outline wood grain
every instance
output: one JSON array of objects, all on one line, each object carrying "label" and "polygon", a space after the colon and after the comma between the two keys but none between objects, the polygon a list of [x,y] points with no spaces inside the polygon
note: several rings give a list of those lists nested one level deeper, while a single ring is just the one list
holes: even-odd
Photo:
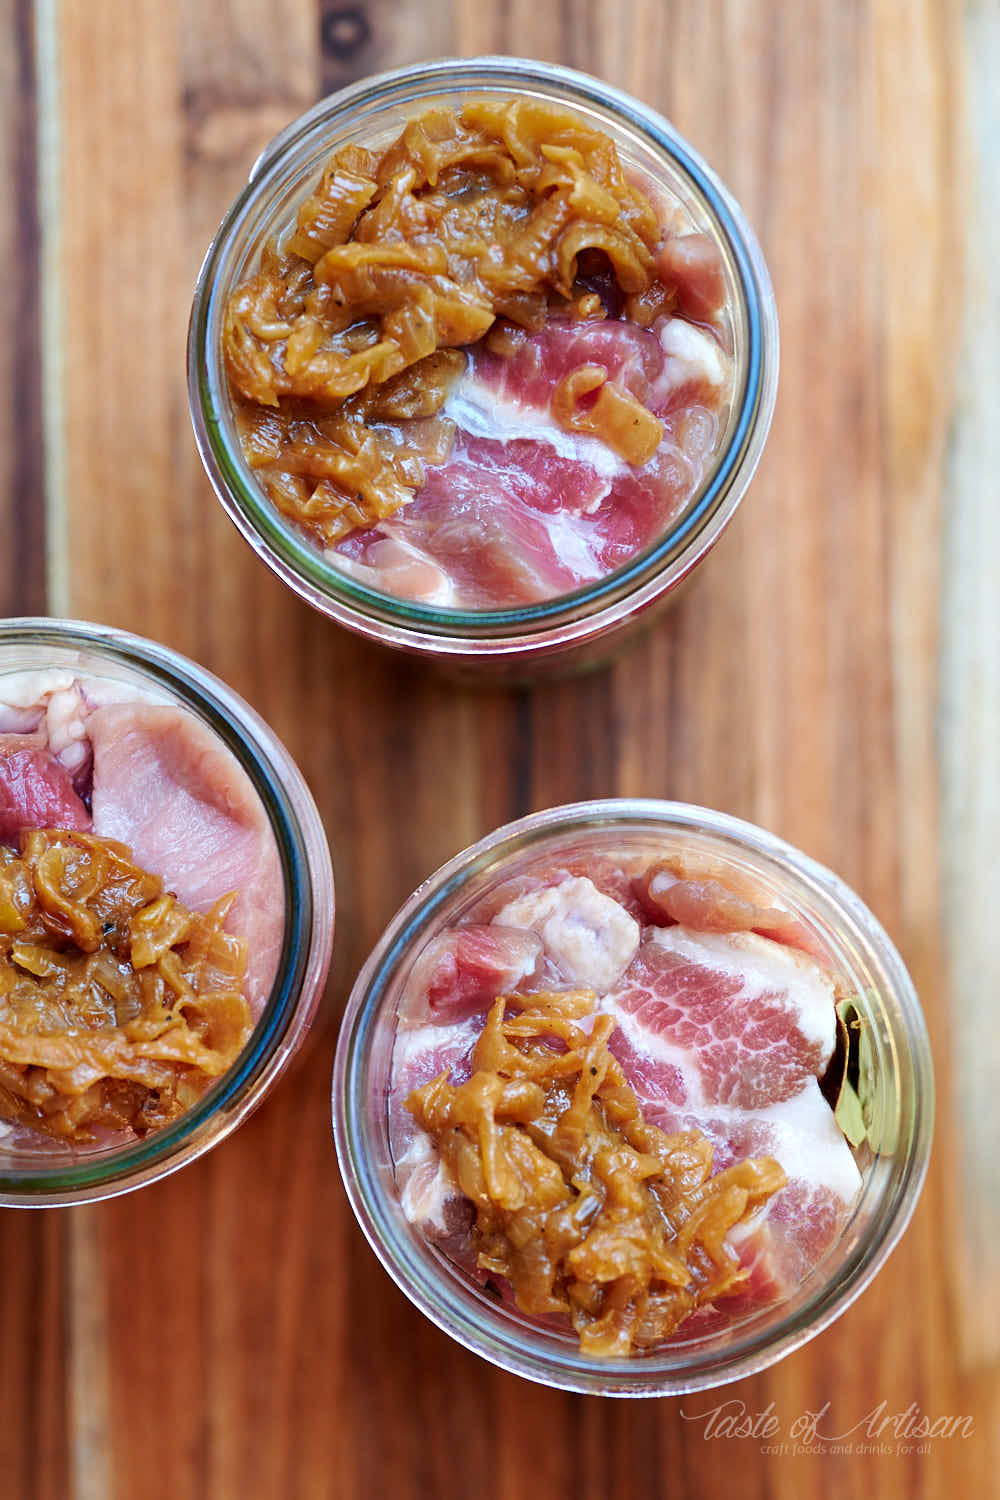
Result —
[{"label": "wood grain", "polygon": [[944,888],[948,965],[955,997],[953,1067],[957,1087],[956,1124],[963,1145],[958,1218],[962,1225],[957,1326],[965,1365],[986,1368],[1000,1360],[1000,1242],[997,1235],[996,1163],[1000,1156],[1000,1113],[996,1108],[995,1082],[1000,1073],[1000,1036],[994,1024],[994,998],[1000,991],[1000,950],[993,921],[1000,897],[1000,785],[996,772],[1000,741],[1000,598],[996,571],[1000,548],[1000,514],[995,503],[996,475],[1000,469],[1000,427],[995,419],[995,393],[1000,387],[1000,224],[995,214],[980,216],[977,205],[995,203],[1000,195],[1000,97],[995,83],[1000,65],[1000,5],[983,3],[970,7],[966,18],[969,63],[967,97],[970,160],[964,183],[963,215],[979,229],[967,237],[962,268],[966,296],[962,344],[945,490],[952,500],[942,538],[945,562],[944,631],[940,695]]},{"label": "wood grain", "polygon": [[8,614],[43,612],[45,579],[39,282],[40,236],[37,181],[37,98],[32,10],[26,0],[5,7],[0,23],[0,177],[7,209],[0,218],[0,255],[4,269],[0,287],[0,315],[6,334],[0,354],[0,376],[6,396],[0,416],[0,513],[5,541],[0,558],[0,597]]},{"label": "wood grain", "polygon": [[[28,3],[8,5],[0,17],[0,185],[5,209],[0,214],[0,320],[7,334],[0,350],[0,381],[6,396],[0,408],[0,523],[5,541],[0,553],[0,604],[5,615],[42,613],[45,606],[45,546],[44,469],[41,400],[39,261],[40,235],[37,183],[37,94],[32,11]],[[0,1214],[0,1385],[6,1416],[0,1431],[0,1473],[11,1494],[34,1500],[69,1492],[67,1396],[64,1378],[66,1342],[66,1222],[60,1215]]]},{"label": "wood grain", "polygon": [[[57,185],[43,231],[59,271],[44,372],[60,396],[50,442],[51,608],[127,626],[184,649],[229,680],[273,723],[310,780],[334,844],[339,930],[328,1014],[298,1070],[231,1142],[181,1175],[123,1201],[64,1213],[2,1216],[3,1387],[13,1404],[0,1459],[17,1495],[76,1499],[300,1497],[622,1497],[765,1495],[807,1500],[856,1487],[885,1499],[985,1491],[995,1468],[996,1346],[955,1334],[976,1324],[978,1291],[951,1233],[969,1120],[954,1108],[949,1042],[962,994],[948,988],[939,914],[937,700],[944,453],[952,410],[958,319],[940,317],[943,287],[953,292],[967,143],[959,97],[966,68],[957,0],[706,0],[477,3],[187,0],[181,3],[43,0],[40,18],[58,65],[47,180]],[[230,529],[197,465],[184,398],[183,337],[197,265],[221,215],[268,136],[319,93],[367,72],[450,51],[527,53],[593,70],[665,111],[729,182],[760,234],[778,293],[784,359],[776,421],[760,472],[742,512],[675,611],[602,674],[527,691],[457,690],[332,628],[283,590]],[[449,1343],[390,1285],[353,1224],[338,1177],[329,1131],[329,1076],[336,1021],[358,967],[396,906],[440,861],[500,822],[536,807],[618,791],[692,799],[759,821],[839,870],[874,908],[902,949],[924,998],[938,1062],[941,1126],[930,1181],[910,1231],[880,1279],[834,1328],[772,1370],[715,1396],[631,1404],[572,1398],[508,1378]],[[706,1440],[699,1415],[725,1397],[776,1410],[783,1427],[829,1403],[828,1431],[845,1431],[875,1408],[973,1417],[975,1436],[934,1442],[929,1453],[765,1455],[758,1441]],[[10,141],[35,138],[30,48],[4,51],[7,280],[1,292],[20,332],[7,383],[38,393],[37,300],[24,289],[24,172]],[[5,520],[24,557],[38,558],[40,525],[7,458]],[[6,564],[7,608],[31,597],[30,566]],[[40,490],[38,414],[9,428],[28,433]],[[17,6],[11,37],[26,37],[26,8]]]}]

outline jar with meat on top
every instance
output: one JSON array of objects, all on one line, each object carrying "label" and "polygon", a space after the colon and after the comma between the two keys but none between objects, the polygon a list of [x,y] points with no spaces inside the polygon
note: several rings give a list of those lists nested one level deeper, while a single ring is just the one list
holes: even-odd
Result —
[{"label": "jar with meat on top", "polygon": [[263,1099],[301,1044],[317,1011],[330,960],[335,909],[329,849],[312,796],[284,747],[254,710],[210,673],[166,647],[114,629],[72,621],[15,618],[0,625],[0,1204],[32,1207],[83,1202],[127,1192],[175,1171],[224,1139]]},{"label": "jar with meat on top", "polygon": [[656,112],[596,79],[558,67],[506,57],[418,65],[374,78],[332,95],[285,129],[263,153],[207,254],[195,295],[189,341],[189,394],[198,447],[218,496],[253,548],[301,597],[349,629],[463,673],[523,676],[598,661],[675,592],[719,537],[751,481],[776,400],[778,343],[774,298],[762,256],[742,211],[696,152]]},{"label": "jar with meat on top", "polygon": [[357,981],[342,1024],[333,1079],[334,1130],[345,1184],[360,1225],[391,1276],[422,1311],[456,1340],[501,1367],[553,1387],[612,1396],[665,1396],[721,1384],[759,1371],[821,1332],[873,1280],[909,1221],[927,1167],[933,1118],[933,1070],[924,1019],[902,960],[871,912],[836,876],[767,831],[711,810],[677,803],[623,799],[553,808],[500,829],[462,853],[424,882],[390,923]]}]

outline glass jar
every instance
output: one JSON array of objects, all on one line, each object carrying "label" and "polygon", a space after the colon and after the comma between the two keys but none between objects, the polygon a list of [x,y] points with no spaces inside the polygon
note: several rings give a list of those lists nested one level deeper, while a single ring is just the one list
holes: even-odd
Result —
[{"label": "glass jar", "polygon": [[[206,255],[197,285],[189,332],[189,396],[198,449],[218,497],[251,546],[279,576],[314,607],[361,635],[453,666],[496,667],[515,676],[549,662],[608,655],[608,641],[672,593],[710,549],[735,511],[757,466],[772,417],[778,372],[778,331],[773,293],[761,251],[740,209],[707,165],[666,120],[628,95],[594,78],[555,65],[496,57],[420,64],[364,80],[321,101],[282,131],[259,158]],[[526,97],[569,108],[614,140],[624,164],[678,200],[697,230],[711,237],[722,258],[736,378],[730,412],[714,464],[698,491],[661,539],[613,573],[562,596],[515,608],[466,610],[420,604],[370,588],[334,565],[277,511],[255,480],[239,446],[222,358],[222,326],[229,293],[253,269],[265,239],[290,221],[315,185],[332,150],[351,142],[375,145],[391,140],[414,113],[436,102],[456,106],[483,96],[501,100]]]},{"label": "glass jar", "polygon": [[[449,862],[418,889],[390,924],[360,975],[344,1016],[333,1077],[334,1128],[341,1168],[355,1215],[384,1267],[417,1307],[461,1344],[509,1371],[557,1388],[614,1396],[676,1395],[725,1383],[765,1368],[820,1332],[846,1309],[878,1272],[909,1221],[927,1168],[933,1120],[933,1078],[927,1031],[909,976],[886,934],[858,897],[836,876],[774,836],[750,824],[703,808],[661,801],[612,800],[567,806],[531,815],[492,834]],[[788,1299],[742,1316],[721,1332],[684,1335],[683,1324],[669,1344],[629,1359],[592,1360],[580,1354],[574,1334],[540,1327],[489,1297],[406,1219],[396,1187],[387,1106],[397,1007],[413,965],[429,941],[491,895],[498,885],[539,862],[564,863],[583,852],[662,857],[671,849],[709,858],[796,916],[853,997],[871,1036],[869,1133],[879,1144],[856,1153],[863,1184],[840,1237]]]},{"label": "glass jar", "polygon": [[255,711],[214,676],[166,646],[107,627],[65,620],[15,619],[0,622],[0,674],[57,668],[122,684],[193,715],[233,755],[261,800],[276,842],[284,884],[284,934],[277,972],[251,1037],[229,1070],[174,1122],[127,1144],[66,1146],[40,1139],[37,1149],[18,1140],[0,1148],[0,1205],[26,1207],[74,1204],[118,1195],[159,1179],[189,1163],[229,1135],[264,1098],[303,1041],[319,1004],[331,958],[334,917],[334,889],[329,850],[317,809],[302,776],[281,743]]}]

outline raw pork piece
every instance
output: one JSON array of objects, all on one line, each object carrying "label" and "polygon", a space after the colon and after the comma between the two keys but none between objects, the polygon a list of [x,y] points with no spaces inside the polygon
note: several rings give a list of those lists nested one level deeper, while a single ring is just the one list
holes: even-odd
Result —
[{"label": "raw pork piece", "polygon": [[428,1221],[439,1231],[458,1225],[467,1231],[469,1218],[429,1139],[418,1131],[404,1103],[410,1093],[447,1070],[456,1083],[469,1076],[469,1057],[483,1026],[490,1003],[501,993],[515,990],[534,976],[542,954],[542,941],[536,934],[501,926],[468,925],[446,932],[431,941],[414,964],[400,1008],[393,1054],[389,1102],[390,1139],[404,1210],[414,1221]]},{"label": "raw pork piece", "polygon": [[795,915],[772,904],[767,892],[745,874],[704,856],[681,854],[648,869],[631,883],[643,920],[659,925],[676,923],[702,931],[717,932],[753,931],[811,954],[824,963],[827,958],[816,935]]},{"label": "raw pork piece", "polygon": [[[696,492],[718,441],[720,392],[726,381],[725,357],[712,335],[678,318],[664,318],[647,330],[623,319],[551,323],[504,359],[478,346],[468,351],[469,369],[447,401],[444,413],[457,425],[454,446],[445,464],[427,467],[424,483],[414,499],[378,527],[352,533],[332,553],[366,583],[432,604],[478,608],[506,606],[552,597],[611,573],[660,536]],[[600,367],[664,423],[664,435],[649,462],[634,468],[595,436],[563,430],[551,413],[552,394],[564,376],[587,365]]]},{"label": "raw pork piece", "polygon": [[248,941],[247,995],[257,1015],[267,997],[277,969],[284,929],[284,888],[277,848],[264,808],[247,777],[210,731],[185,712],[143,703],[118,703],[95,710],[88,722],[94,760],[92,804],[94,833],[127,843],[140,866],[163,875],[166,884],[186,905],[203,912],[227,892],[239,891],[226,925]]},{"label": "raw pork piece", "polygon": [[808,1077],[817,1077],[830,1059],[835,1041],[835,1013],[832,983],[819,966],[800,954],[752,933],[710,934],[676,926],[652,931],[618,989],[605,997],[603,1007],[614,1013],[626,1037],[658,1062],[663,1048],[683,1062],[691,1099],[751,1109],[791,1097]]},{"label": "raw pork piece", "polygon": [[749,1296],[767,1298],[790,1291],[839,1234],[861,1181],[858,1168],[819,1088],[818,1078],[830,1060],[836,1038],[833,983],[822,967],[806,955],[753,933],[711,934],[675,926],[652,931],[618,988],[605,996],[602,1005],[618,1022],[610,1043],[650,1120],[668,1131],[697,1127],[714,1143],[716,1170],[749,1155],[774,1155],[786,1170],[790,1183],[770,1201],[756,1222],[732,1239],[744,1263],[753,1269]]},{"label": "raw pork piece", "polygon": [[485,1022],[485,1010],[458,1022],[399,1028],[394,1046],[389,1101],[390,1143],[404,1212],[411,1221],[426,1223],[438,1233],[449,1231],[454,1224],[466,1229],[471,1219],[430,1138],[418,1129],[404,1102],[411,1092],[447,1071],[454,1082],[464,1081],[470,1074],[470,1055]]},{"label": "raw pork piece", "polygon": [[471,1014],[484,1011],[498,994],[514,990],[535,971],[542,952],[542,942],[536,935],[499,926],[470,925],[456,928],[432,940],[416,962],[407,989],[409,1001],[419,1019],[428,1018],[438,1023],[467,1019]]},{"label": "raw pork piece", "polygon": [[558,884],[521,894],[501,908],[489,925],[460,926],[435,937],[415,962],[401,1005],[393,1055],[389,1105],[390,1136],[403,1208],[408,1216],[450,1234],[457,1223],[466,1230],[469,1222],[454,1185],[441,1168],[430,1141],[417,1130],[404,1104],[409,1093],[447,1070],[453,1083],[468,1077],[470,1054],[483,1026],[491,1003],[498,995],[547,983],[609,986],[619,978],[639,946],[639,925],[587,878],[569,877]]},{"label": "raw pork piece", "polygon": [[144,693],[109,680],[80,677],[65,668],[46,668],[7,673],[0,678],[0,840],[16,845],[20,831],[34,828],[89,829],[92,821],[83,798],[89,794],[92,760],[88,721],[95,708],[126,696],[148,698]]},{"label": "raw pork piece", "polygon": [[[777,942],[752,930],[712,931],[726,914],[736,922],[759,919],[796,935],[802,926],[791,913],[755,902],[756,890],[727,887],[714,879],[722,870],[681,859],[675,874],[661,864],[637,874],[635,863],[583,852],[542,876],[529,869],[507,879],[474,909],[492,925],[453,929],[434,940],[415,967],[406,993],[393,1061],[389,1130],[404,1210],[461,1264],[468,1262],[468,1206],[404,1107],[408,1093],[446,1070],[456,1084],[469,1075],[470,1055],[494,995],[516,989],[591,987],[617,1023],[609,1041],[647,1118],[667,1132],[696,1128],[712,1141],[714,1172],[748,1157],[773,1156],[784,1167],[789,1183],[729,1240],[751,1275],[743,1293],[699,1314],[689,1332],[726,1326],[736,1316],[786,1295],[801,1282],[842,1231],[861,1180],[856,1163],[818,1086],[835,1044],[834,984],[825,966],[792,942]],[[668,891],[702,927],[680,924],[669,913]],[[534,940],[535,948],[522,954],[517,938]]]},{"label": "raw pork piece", "polygon": [[25,747],[44,748],[70,773],[76,791],[86,795],[89,790],[92,761],[88,724],[93,711],[108,704],[122,702],[165,702],[150,691],[108,678],[81,676],[67,669],[49,668],[9,673],[0,678],[0,739],[5,739],[8,734],[26,736]]},{"label": "raw pork piece", "polygon": [[[712,335],[678,318],[660,318],[648,329],[622,319],[591,320],[581,323],[552,321],[542,332],[529,336],[512,356],[505,359],[478,348],[473,352],[475,378],[501,401],[547,413],[553,391],[565,375],[589,363],[602,367],[613,381],[627,389],[651,411],[666,421],[671,412],[692,404],[722,384],[725,375],[720,345]],[[599,451],[595,463],[612,477],[629,466],[615,457],[604,444],[591,438]]]},{"label": "raw pork piece", "polygon": [[0,731],[33,736],[37,747],[45,748],[75,778],[89,769],[90,757],[85,725],[89,707],[85,682],[66,669],[50,668],[9,673],[0,680]]},{"label": "raw pork piece", "polygon": [[563,870],[568,874],[587,878],[605,895],[611,898],[641,924],[649,921],[635,890],[635,860],[629,861],[614,858],[607,854],[588,851],[566,857],[556,878],[562,878]]},{"label": "raw pork piece", "polygon": [[680,310],[697,324],[713,321],[725,301],[725,285],[719,253],[709,236],[698,233],[669,235],[659,258],[658,271],[665,284],[676,285]]},{"label": "raw pork piece", "polygon": [[556,884],[521,896],[505,905],[494,919],[495,923],[532,930],[539,934],[558,983],[569,983],[601,992],[616,983],[630,964],[639,945],[640,931],[638,923],[622,906],[597,888],[588,877],[570,876]]},{"label": "raw pork piece", "polygon": [[90,826],[90,815],[74,788],[70,772],[45,748],[23,748],[23,737],[0,734],[0,842],[16,844],[22,830],[48,828],[86,831]]}]

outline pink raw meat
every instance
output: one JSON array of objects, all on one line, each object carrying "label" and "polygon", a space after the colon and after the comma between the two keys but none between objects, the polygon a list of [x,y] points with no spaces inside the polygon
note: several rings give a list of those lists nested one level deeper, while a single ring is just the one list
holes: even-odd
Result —
[{"label": "pink raw meat", "polygon": [[724,270],[719,252],[709,236],[700,234],[672,235],[667,239],[659,257],[658,272],[665,284],[676,286],[680,307],[687,317],[699,322],[712,320],[723,306],[725,298],[725,283]]},{"label": "pink raw meat", "polygon": [[[676,926],[656,932],[641,948],[618,990],[605,999],[607,1007],[634,1020],[626,1033],[633,1037],[637,1028],[680,1051],[697,1077],[698,1095],[705,1102],[729,1104],[748,1109],[790,1097],[808,1077],[816,1077],[828,1061],[834,1042],[834,1008],[832,992],[824,983],[817,966],[754,934],[707,934]],[[806,983],[793,987],[799,968]]]},{"label": "pink raw meat", "polygon": [[404,1104],[409,1093],[447,1071],[454,1083],[469,1077],[471,1053],[483,1027],[490,1002],[498,995],[515,989],[535,972],[542,955],[542,941],[536,934],[497,925],[471,925],[447,931],[431,941],[413,967],[401,1007],[393,1053],[388,1108],[390,1140],[404,1212],[412,1217],[431,1222],[453,1239],[456,1254],[463,1234],[468,1228],[468,1212],[440,1167],[434,1147],[417,1128]]},{"label": "pink raw meat", "polygon": [[835,1241],[843,1228],[861,1182],[859,1170],[815,1079],[808,1079],[797,1095],[782,1103],[737,1117],[730,1113],[716,1118],[702,1110],[676,1112],[672,1127],[664,1120],[661,1128],[700,1128],[715,1144],[714,1169],[719,1171],[733,1162],[753,1156],[773,1156],[783,1165],[789,1180],[758,1217],[732,1231],[728,1240],[751,1276],[740,1298],[721,1304],[734,1313],[768,1303],[796,1288]]},{"label": "pink raw meat", "polygon": [[99,708],[87,723],[94,754],[93,821],[95,833],[127,843],[139,864],[159,875],[181,901],[202,913],[229,891],[239,892],[226,925],[248,941],[247,995],[257,1015],[265,1003],[277,969],[284,931],[284,887],[277,847],[261,801],[232,755],[191,714],[169,707],[124,703]]},{"label": "pink raw meat", "polygon": [[654,866],[632,881],[633,894],[644,920],[657,925],[679,924],[702,931],[726,932],[753,931],[788,946],[797,947],[826,963],[827,957],[816,934],[793,914],[769,903],[768,896],[743,875],[737,876],[723,866],[704,859],[681,858]]},{"label": "pink raw meat", "polygon": [[[542,445],[506,445],[485,439],[459,439],[448,465],[428,470],[426,483],[404,514],[384,529],[391,535],[405,537],[440,565],[466,599],[475,598],[477,604],[539,600],[602,575],[600,559],[591,542],[593,527],[585,520],[550,505],[532,503],[542,497],[551,503],[551,491],[534,484],[529,469],[512,467],[508,448],[533,449]],[[532,452],[532,457],[556,468],[560,460]]]},{"label": "pink raw meat", "polygon": [[536,934],[502,926],[469,925],[446,932],[431,942],[415,963],[408,987],[407,1017],[416,1020],[426,1019],[438,1024],[464,1020],[472,1014],[484,1011],[497,995],[510,991],[535,971],[542,952],[542,943]]},{"label": "pink raw meat", "polygon": [[404,1103],[411,1092],[447,1071],[453,1083],[463,1082],[470,1074],[470,1055],[485,1022],[486,1012],[482,1011],[454,1025],[400,1026],[394,1045],[389,1103],[390,1141],[397,1163],[416,1132],[416,1127]]},{"label": "pink raw meat", "polygon": [[750,1155],[774,1155],[790,1180],[751,1224],[736,1230],[730,1238],[752,1276],[739,1306],[747,1308],[790,1291],[825,1252],[843,1226],[861,1180],[856,1163],[819,1088],[818,1079],[833,1053],[835,1020],[833,984],[823,967],[802,953],[754,934],[706,934],[675,926],[651,933],[618,988],[601,1003],[619,1021],[609,1043],[642,1103],[646,1117],[666,1131],[698,1128],[714,1143],[714,1171]]},{"label": "pink raw meat", "polygon": [[589,851],[565,858],[562,866],[569,874],[588,878],[601,891],[616,901],[634,918],[641,922],[645,919],[641,904],[634,890],[634,877],[621,861],[608,855]]},{"label": "pink raw meat", "polygon": [[11,736],[16,748],[7,749],[3,742],[6,737],[0,737],[0,842],[16,844],[20,833],[29,829],[52,828],[68,830],[88,830],[92,821],[84,804],[74,789],[70,774],[48,750],[39,748],[22,748],[23,742],[21,736]]},{"label": "pink raw meat", "polygon": [[677,1124],[674,1111],[682,1109],[688,1102],[687,1068],[633,1044],[619,1021],[609,1040],[609,1049],[620,1063],[630,1084],[642,1102],[645,1117],[669,1133],[684,1127]]},{"label": "pink raw meat", "polygon": [[550,322],[543,331],[528,338],[512,356],[504,358],[478,348],[474,353],[476,376],[502,397],[543,409],[548,407],[554,388],[567,373],[589,363],[602,366],[610,378],[622,385],[660,416],[677,397],[664,378],[665,358],[657,333],[623,320],[610,319],[580,323]]},{"label": "pink raw meat", "polygon": [[[387,536],[407,541],[444,570],[466,608],[537,602],[613,572],[660,534],[693,494],[715,440],[717,392],[665,352],[657,332],[623,320],[607,319],[579,324],[552,322],[506,360],[479,347],[468,352],[469,370],[445,409],[458,428],[447,463],[427,468],[424,484],[414,499],[383,526],[350,536],[336,549],[356,563],[379,569],[378,540]],[[654,456],[641,468],[632,467],[596,438],[570,435],[556,425],[549,409],[553,391],[564,376],[585,365],[598,365],[664,421],[666,431]],[[686,420],[697,408],[699,423]]]},{"label": "pink raw meat", "polygon": [[600,891],[614,900],[639,922],[646,922],[650,920],[635,890],[634,874],[625,862],[610,855],[586,850],[567,850],[561,857],[558,865],[544,864],[544,874],[532,874],[529,868],[497,884],[473,908],[474,920],[486,922],[496,916],[504,906],[521,896],[558,883],[570,876],[587,878]]},{"label": "pink raw meat", "polygon": [[[730,1234],[730,1243],[739,1255],[742,1264],[750,1273],[749,1281],[729,1309],[734,1313],[766,1305],[795,1289],[834,1243],[845,1225],[850,1203],[829,1186],[795,1177],[770,1203],[763,1221],[746,1230],[738,1228]],[[851,1199],[856,1195],[858,1183],[852,1188]]]},{"label": "pink raw meat", "polygon": [[[676,925],[647,927],[631,962],[623,942],[638,904],[632,874],[609,858],[580,854],[542,880],[527,873],[501,885],[505,903],[496,908],[496,892],[475,910],[500,918],[493,926],[454,929],[435,940],[414,968],[396,1042],[389,1106],[390,1132],[404,1209],[464,1264],[466,1220],[456,1206],[461,1196],[404,1108],[407,1093],[446,1070],[457,1083],[469,1075],[470,1055],[492,997],[518,984],[592,983],[579,964],[621,946],[625,973],[598,1002],[618,1022],[609,1042],[649,1120],[668,1132],[698,1129],[713,1143],[713,1172],[750,1156],[773,1155],[785,1169],[788,1185],[729,1239],[750,1274],[745,1291],[682,1332],[685,1337],[733,1322],[733,1318],[787,1294],[805,1278],[842,1231],[861,1182],[857,1166],[818,1084],[835,1046],[834,984],[825,966],[797,949],[749,931],[718,933]],[[517,940],[532,939],[534,926],[545,952],[518,949]]]}]

